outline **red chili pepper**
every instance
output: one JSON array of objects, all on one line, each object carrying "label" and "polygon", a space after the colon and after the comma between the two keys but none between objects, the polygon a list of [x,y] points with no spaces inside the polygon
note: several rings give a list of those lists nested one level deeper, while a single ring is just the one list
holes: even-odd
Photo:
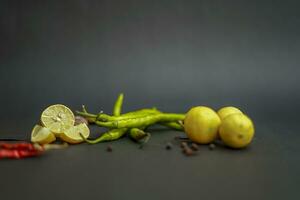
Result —
[{"label": "red chili pepper", "polygon": [[0,158],[19,158],[19,154],[15,151],[5,149],[1,149],[0,152]]},{"label": "red chili pepper", "polygon": [[18,153],[20,157],[20,158],[31,157],[37,156],[41,155],[44,151],[38,151],[40,150],[33,151],[19,150]]},{"label": "red chili pepper", "polygon": [[0,143],[0,148],[7,149],[17,149],[22,150],[20,149],[27,150],[32,150],[36,149],[32,143],[29,143],[24,142],[20,143]]},{"label": "red chili pepper", "polygon": [[19,150],[13,149],[15,150],[1,149],[0,152],[0,159],[3,158],[13,158],[18,159],[28,157],[32,157],[37,156],[43,153],[43,151],[37,151]]},{"label": "red chili pepper", "polygon": [[43,153],[45,149],[44,148],[40,146],[38,147],[31,143],[28,143],[25,142],[21,143],[0,143],[0,159],[3,158],[13,158],[18,159],[22,158],[29,157],[37,156]]},{"label": "red chili pepper", "polygon": [[19,158],[32,157],[37,156],[50,149],[62,149],[68,147],[68,145],[67,143],[61,144],[50,144],[42,145],[29,143],[23,142],[21,143],[0,143],[0,159],[4,158],[21,159]]}]

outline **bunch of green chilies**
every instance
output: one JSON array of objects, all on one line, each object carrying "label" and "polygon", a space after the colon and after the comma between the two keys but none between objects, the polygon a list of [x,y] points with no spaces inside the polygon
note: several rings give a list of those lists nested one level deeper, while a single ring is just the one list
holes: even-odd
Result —
[{"label": "bunch of green chilies", "polygon": [[145,129],[152,125],[159,123],[160,124],[167,127],[182,131],[183,130],[182,121],[185,117],[185,114],[169,113],[164,113],[160,111],[155,108],[150,108],[142,109],[122,114],[121,113],[123,103],[124,95],[120,94],[115,102],[113,112],[113,116],[102,113],[96,114],[88,113],[84,106],[82,107],[82,111],[77,111],[77,114],[87,119],[91,123],[93,123],[101,127],[105,127],[109,129],[108,131],[104,133],[99,137],[93,140],[82,137],[87,143],[94,144],[101,142],[108,141],[116,140],[128,133],[129,137],[133,139],[134,141],[142,143],[146,143],[150,137],[150,133],[145,132]]}]

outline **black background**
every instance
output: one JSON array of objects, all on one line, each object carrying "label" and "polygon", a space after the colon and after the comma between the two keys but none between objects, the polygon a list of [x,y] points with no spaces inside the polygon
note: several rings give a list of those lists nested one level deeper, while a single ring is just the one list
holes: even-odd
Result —
[{"label": "black background", "polygon": [[[155,106],[164,111],[175,112],[186,112],[191,106],[204,105],[217,109],[223,106],[232,105],[239,107],[255,121],[256,135],[253,145],[245,150],[235,151],[220,147],[211,153],[204,145],[196,157],[185,158],[177,147],[169,152],[164,150],[164,144],[180,133],[172,131],[153,131],[153,136],[148,146],[142,150],[126,138],[113,143],[115,150],[110,154],[105,152],[106,144],[73,146],[64,151],[52,152],[40,158],[17,161],[0,161],[0,195],[9,199],[42,197],[46,199],[63,198],[81,199],[86,198],[109,199],[180,199],[184,198],[211,199],[221,198],[268,199],[299,198],[300,168],[299,151],[300,138],[298,129],[300,96],[299,92],[300,18],[298,1],[251,1],[191,0],[155,1],[129,0],[91,1],[78,0],[70,1],[0,1],[0,72],[1,138],[29,139],[32,126],[39,120],[40,112],[50,104],[63,103],[75,110],[85,103],[92,112],[103,110],[109,113],[119,92],[125,92],[124,111]],[[94,129],[93,136],[99,134],[99,129]]]}]

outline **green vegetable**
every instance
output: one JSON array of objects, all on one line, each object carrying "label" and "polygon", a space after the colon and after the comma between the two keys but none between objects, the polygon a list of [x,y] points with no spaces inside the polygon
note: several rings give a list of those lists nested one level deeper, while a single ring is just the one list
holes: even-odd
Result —
[{"label": "green vegetable", "polygon": [[81,136],[84,140],[86,142],[90,144],[95,144],[101,142],[107,141],[111,141],[116,140],[120,138],[126,133],[127,129],[128,128],[121,128],[119,129],[113,129],[108,131],[104,133],[99,137],[98,138],[93,140],[84,138],[83,135],[80,134]]},{"label": "green vegetable", "polygon": [[163,113],[155,108],[150,108],[142,109],[122,114],[121,113],[123,103],[124,95],[121,93],[118,97],[114,105],[113,112],[113,116],[102,113],[96,114],[88,113],[85,107],[82,105],[82,111],[77,111],[77,114],[81,115],[87,119],[91,122],[102,127],[110,128],[110,130],[104,133],[96,139],[92,140],[83,138],[87,143],[94,144],[105,141],[110,141],[118,139],[124,135],[127,131],[130,137],[135,141],[144,144],[149,140],[150,134],[145,132],[144,129],[149,126],[158,123],[164,126],[178,130],[183,130],[183,127],[180,122],[185,118],[185,114],[167,113]]},{"label": "green vegetable", "polygon": [[150,137],[150,134],[145,132],[141,129],[137,128],[131,128],[129,131],[129,135],[134,141],[139,142],[140,142],[146,138],[146,137]]},{"label": "green vegetable", "polygon": [[[120,128],[122,129],[113,129],[108,131],[104,133],[99,137],[98,138],[93,140],[84,138],[81,134],[81,136],[84,140],[85,141],[90,144],[95,144],[100,142],[116,140],[123,136],[127,131],[129,129],[125,128]],[[119,116],[121,112],[123,101],[124,95],[121,93],[115,103],[113,113],[115,116]],[[94,122],[96,121],[99,115],[94,115],[87,112],[84,106],[83,105],[83,110],[82,115],[84,115],[86,117],[90,117],[90,119]]]},{"label": "green vegetable", "polygon": [[96,121],[103,121],[101,122],[114,121],[125,120],[138,118],[148,116],[151,114],[138,113],[134,115],[122,116],[124,115],[116,116],[112,116],[102,113],[98,114],[98,115],[96,119]]},{"label": "green vegetable", "polygon": [[[144,109],[137,111],[125,114],[120,117],[123,103],[124,95],[122,94],[121,93],[115,103],[113,112],[113,116],[106,115],[104,114],[100,114],[97,116],[97,120],[107,121],[111,121],[118,120],[128,119],[139,116],[144,116],[148,114],[155,113],[152,111],[158,112],[158,111],[151,109]],[[129,136],[137,142],[145,141],[144,140],[144,138],[149,137],[149,134],[145,133],[142,129],[134,128],[130,128],[132,129],[129,129]],[[126,130],[127,132],[128,130],[128,129]]]},{"label": "green vegetable", "polygon": [[95,123],[100,126],[110,128],[131,128],[146,127],[150,125],[152,125],[159,122],[170,122],[174,121],[183,120],[185,117],[186,116],[182,114],[166,113],[162,113],[160,114],[150,115],[143,117],[128,119],[124,120],[112,121],[105,122],[97,121]]},{"label": "green vegetable", "polygon": [[183,127],[180,123],[176,122],[161,122],[163,123],[159,123],[162,125],[176,130],[183,131]]},{"label": "green vegetable", "polygon": [[[140,110],[126,114],[121,115],[118,117],[112,116],[102,113],[98,114],[97,118],[96,115],[83,113],[81,112],[76,112],[79,114],[86,117],[94,117],[94,119],[92,121],[95,122],[96,120],[104,122],[111,121],[116,121],[129,119],[133,119],[140,118],[155,114],[156,113],[160,113],[159,111],[155,111],[148,109],[144,109]],[[177,122],[169,122],[167,123],[160,123],[161,125],[178,130],[183,130],[183,127]],[[150,111],[149,114],[145,114],[148,113],[143,111]],[[90,119],[91,122],[91,118]]]},{"label": "green vegetable", "polygon": [[158,108],[152,107],[154,108],[149,108],[141,109],[126,113],[125,113],[121,115],[125,118],[126,117],[131,118],[129,117],[136,116],[138,113],[138,115],[141,114],[155,114],[162,113],[158,110],[156,109]]},{"label": "green vegetable", "polygon": [[151,114],[155,114],[162,113],[155,108],[151,108],[153,109],[144,109],[138,110],[131,112],[126,113],[118,116],[112,116],[102,113],[97,114],[99,115],[89,113],[85,110],[86,111],[76,111],[77,114],[90,119],[94,122],[97,121],[105,121],[103,122],[109,121],[113,121],[129,119],[141,117],[143,117]]},{"label": "green vegetable", "polygon": [[142,129],[135,128],[131,128],[129,132],[129,136],[136,142],[140,143],[140,148],[144,148],[143,147],[149,140],[151,136],[151,134],[149,133],[144,132]]},{"label": "green vegetable", "polygon": [[116,116],[120,116],[122,108],[122,107],[124,96],[122,92],[118,97],[115,103],[113,111],[113,115]]}]

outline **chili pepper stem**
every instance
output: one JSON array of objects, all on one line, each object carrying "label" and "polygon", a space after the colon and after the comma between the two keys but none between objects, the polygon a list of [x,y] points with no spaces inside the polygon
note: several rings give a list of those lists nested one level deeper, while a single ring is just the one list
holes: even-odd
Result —
[{"label": "chili pepper stem", "polygon": [[146,131],[147,136],[143,139],[139,147],[141,149],[147,144],[151,137],[151,134],[147,132]]},{"label": "chili pepper stem", "polygon": [[95,118],[96,120],[97,116],[97,115],[85,112],[77,111],[76,112],[76,113],[84,117],[89,118]]}]

